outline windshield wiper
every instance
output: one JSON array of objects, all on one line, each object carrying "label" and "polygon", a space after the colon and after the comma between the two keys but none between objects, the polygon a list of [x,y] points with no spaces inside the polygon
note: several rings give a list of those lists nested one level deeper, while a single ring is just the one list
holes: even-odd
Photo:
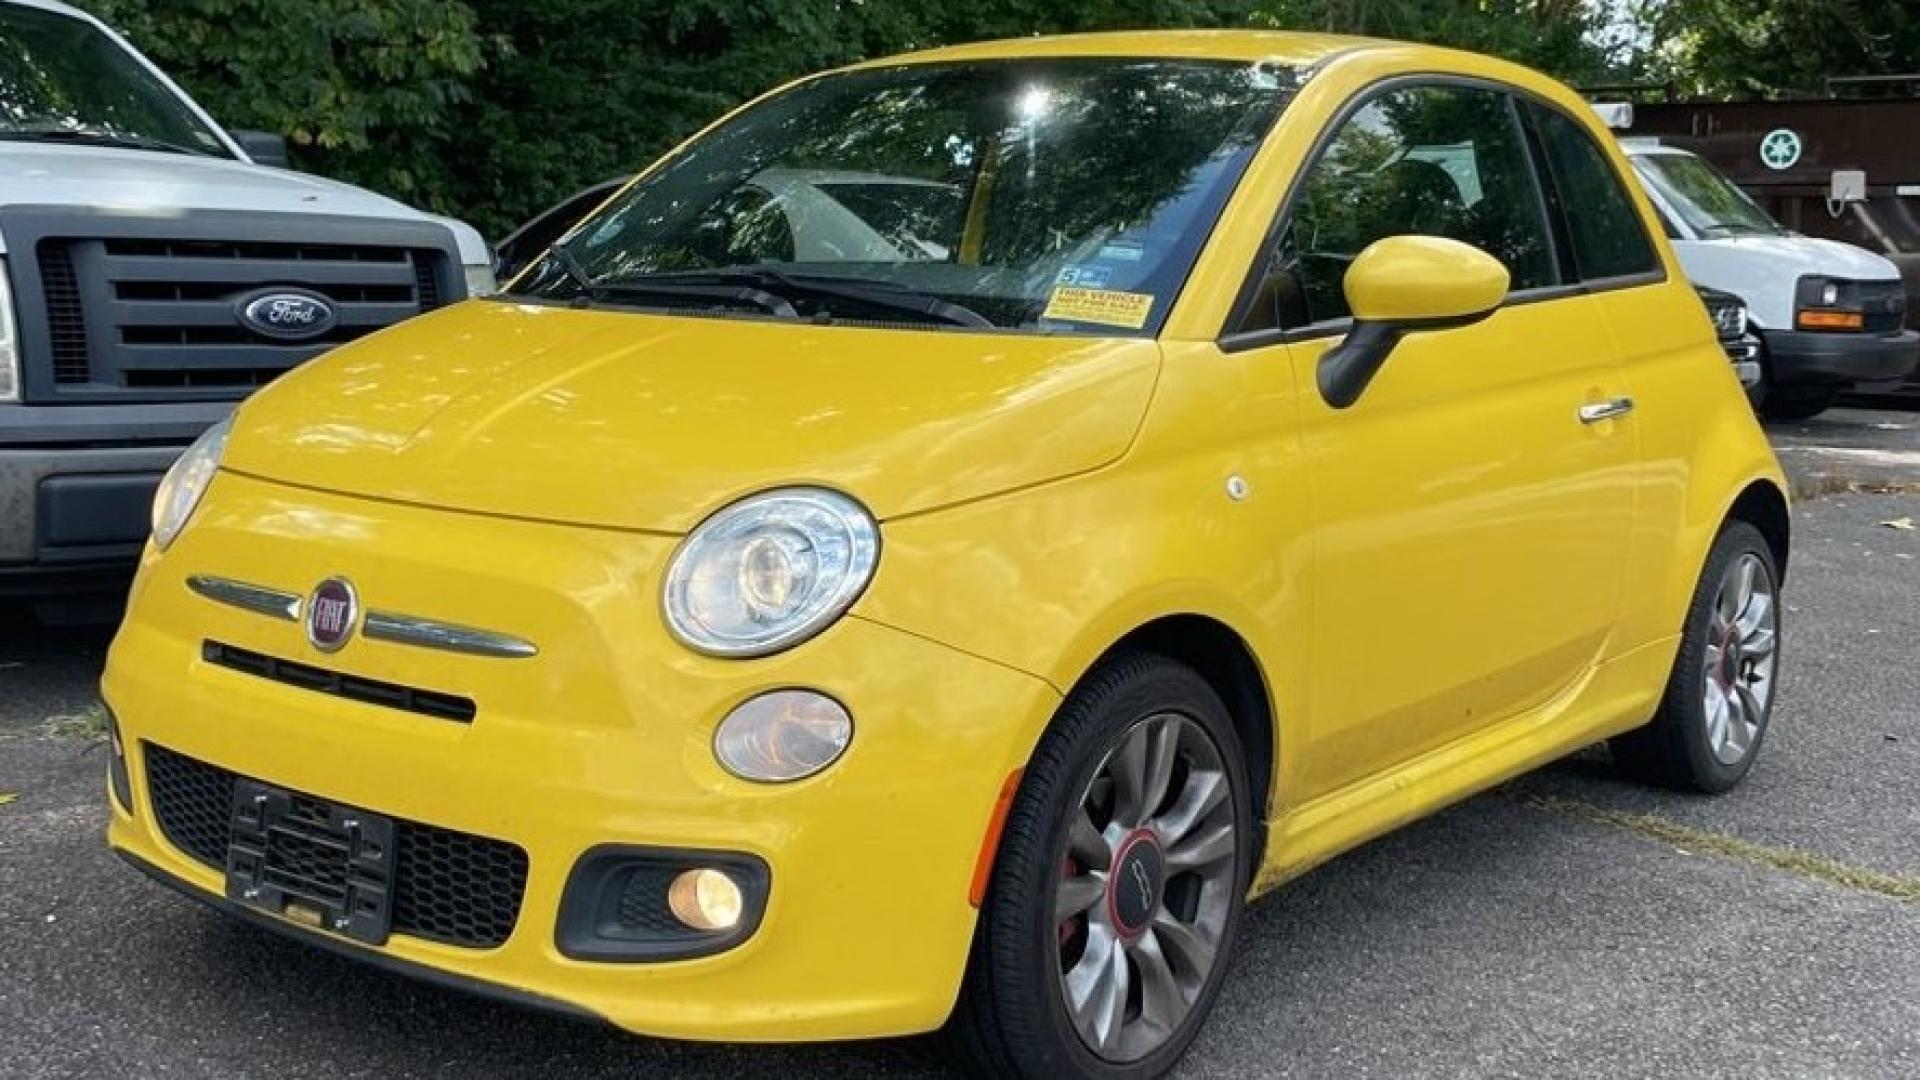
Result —
[{"label": "windshield wiper", "polygon": [[57,128],[37,129],[0,129],[0,139],[57,143],[73,143],[185,154],[197,156],[220,157],[207,150],[143,136],[99,130]]},{"label": "windshield wiper", "polygon": [[581,297],[589,301],[608,298],[653,296],[664,299],[688,299],[757,306],[783,318],[798,318],[799,314],[788,301],[761,289],[729,283],[710,285],[674,280],[657,281],[638,278],[604,281],[589,273],[565,242],[557,242],[548,249],[567,276],[580,290]]},{"label": "windshield wiper", "polygon": [[971,309],[935,295],[895,283],[862,278],[793,273],[767,266],[741,266],[715,269],[666,272],[641,275],[606,284],[623,286],[629,283],[683,283],[706,282],[747,286],[792,298],[808,297],[840,299],[953,325],[990,328],[997,324]]}]

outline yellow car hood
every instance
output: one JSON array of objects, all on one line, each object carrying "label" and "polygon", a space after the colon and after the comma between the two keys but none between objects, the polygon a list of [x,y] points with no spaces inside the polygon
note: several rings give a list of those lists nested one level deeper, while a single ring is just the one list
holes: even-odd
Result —
[{"label": "yellow car hood", "polygon": [[1157,375],[1159,347],[1143,340],[867,328],[639,314],[475,301],[417,319],[335,351],[285,377],[241,408],[224,467],[266,479],[410,503],[559,522],[681,533],[730,500],[769,487],[808,483],[844,489],[883,519],[979,497],[1098,467],[1121,455],[1140,424]]}]

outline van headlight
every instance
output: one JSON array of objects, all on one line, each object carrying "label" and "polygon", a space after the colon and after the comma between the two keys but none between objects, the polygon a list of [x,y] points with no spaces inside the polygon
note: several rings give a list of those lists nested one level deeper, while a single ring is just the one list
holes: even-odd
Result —
[{"label": "van headlight", "polygon": [[663,605],[667,623],[675,638],[698,652],[725,657],[758,657],[782,651],[817,634],[843,614],[868,584],[878,563],[879,539],[876,521],[858,502],[837,492],[810,487],[764,491],[716,512],[689,535],[674,556],[665,575]]},{"label": "van headlight", "polygon": [[220,463],[232,425],[230,416],[203,433],[180,457],[167,472],[157,490],[152,510],[152,535],[157,548],[166,550],[186,525],[202,498]]}]

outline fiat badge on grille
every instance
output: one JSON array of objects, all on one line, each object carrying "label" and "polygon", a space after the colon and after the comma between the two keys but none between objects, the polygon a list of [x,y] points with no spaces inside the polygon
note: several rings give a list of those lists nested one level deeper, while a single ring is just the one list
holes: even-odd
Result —
[{"label": "fiat badge on grille", "polygon": [[323,581],[314,588],[308,599],[304,622],[307,639],[319,651],[331,653],[340,649],[353,633],[359,617],[359,601],[352,584],[344,578],[334,577]]}]

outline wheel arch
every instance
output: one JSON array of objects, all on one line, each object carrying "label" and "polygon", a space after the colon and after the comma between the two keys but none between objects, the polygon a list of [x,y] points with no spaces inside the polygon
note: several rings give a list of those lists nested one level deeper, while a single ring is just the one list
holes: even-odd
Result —
[{"label": "wheel arch", "polygon": [[1208,614],[1177,613],[1158,616],[1131,629],[1101,652],[1075,683],[1075,687],[1099,670],[1109,659],[1127,652],[1142,651],[1166,657],[1190,668],[1211,686],[1226,705],[1245,754],[1251,788],[1255,796],[1253,868],[1257,869],[1264,860],[1267,822],[1271,814],[1278,747],[1278,731],[1273,700],[1264,669],[1246,639],[1230,625]]},{"label": "wheel arch", "polygon": [[1748,484],[1735,498],[1726,511],[1723,521],[1742,521],[1753,526],[1761,533],[1773,555],[1781,582],[1786,580],[1791,538],[1791,516],[1785,492],[1771,480],[1757,479]]}]

